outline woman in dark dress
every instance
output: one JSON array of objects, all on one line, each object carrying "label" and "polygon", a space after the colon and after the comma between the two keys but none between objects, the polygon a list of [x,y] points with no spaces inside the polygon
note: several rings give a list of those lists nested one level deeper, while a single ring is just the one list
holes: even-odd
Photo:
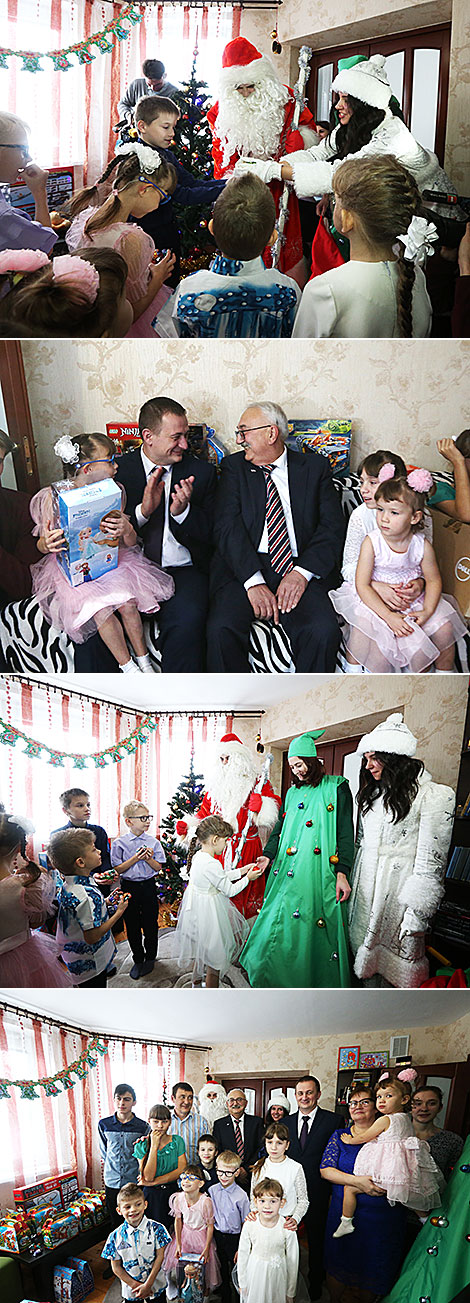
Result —
[{"label": "woman in dark dress", "polygon": [[[402,1263],[405,1251],[406,1209],[397,1203],[393,1208],[368,1176],[355,1176],[353,1171],[357,1148],[342,1143],[341,1134],[345,1129],[359,1141],[361,1132],[368,1129],[377,1115],[373,1093],[369,1087],[357,1087],[352,1093],[349,1103],[351,1123],[333,1133],[324,1152],[320,1166],[321,1176],[332,1183],[332,1195],[329,1209],[325,1239],[325,1262],[327,1277],[327,1285],[332,1303],[369,1303],[388,1292],[394,1282]],[[358,1194],[354,1233],[335,1240],[332,1236],[341,1216],[344,1185],[352,1185]]]}]

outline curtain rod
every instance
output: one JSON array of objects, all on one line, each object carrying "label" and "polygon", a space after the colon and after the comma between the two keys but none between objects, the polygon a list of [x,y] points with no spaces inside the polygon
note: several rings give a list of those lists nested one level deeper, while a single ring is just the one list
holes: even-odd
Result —
[{"label": "curtain rod", "polygon": [[122,1041],[136,1042],[142,1044],[155,1044],[165,1048],[171,1048],[189,1050],[211,1051],[213,1047],[208,1045],[201,1045],[188,1042],[179,1042],[159,1039],[151,1036],[145,1037],[132,1035],[117,1035],[81,1027],[38,1012],[25,1006],[21,1007],[0,1001],[0,1009],[16,1014],[21,1017],[27,1017],[72,1033],[76,1035],[82,1034],[89,1037],[98,1036],[102,1039],[118,1043]]},{"label": "curtain rod", "polygon": [[124,713],[135,715],[144,713],[155,714],[159,716],[206,717],[221,715],[230,715],[237,718],[258,718],[265,713],[264,708],[251,711],[240,711],[234,708],[224,706],[217,709],[196,709],[150,710],[144,707],[128,706],[105,698],[95,697],[88,693],[71,688],[46,682],[39,678],[30,679],[27,675],[19,674],[2,674],[0,680],[5,679],[36,688],[41,688],[51,692],[67,696],[80,698],[101,705],[109,706]]}]

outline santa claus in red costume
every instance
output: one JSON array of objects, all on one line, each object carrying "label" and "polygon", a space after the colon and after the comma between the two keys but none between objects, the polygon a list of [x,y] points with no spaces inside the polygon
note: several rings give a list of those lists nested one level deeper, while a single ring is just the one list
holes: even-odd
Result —
[{"label": "santa claus in red costume", "polygon": [[[218,102],[209,110],[207,116],[213,135],[214,174],[217,179],[232,172],[240,156],[279,160],[282,156],[319,143],[312,115],[306,107],[300,114],[299,129],[292,129],[295,100],[293,91],[280,83],[270,59],[243,37],[238,37],[226,46],[223,53]],[[302,286],[305,280],[298,200],[293,192],[289,201],[289,219],[285,229],[286,240],[281,252],[278,270],[294,277]],[[278,212],[283,183],[274,180],[270,186]],[[265,266],[271,266],[271,250],[266,248],[263,255]]]},{"label": "santa claus in red costume", "polygon": [[[234,865],[238,848],[246,827],[247,831],[238,862],[242,866],[254,863],[262,850],[278,818],[280,803],[269,780],[265,779],[260,787],[259,766],[249,750],[233,732],[221,737],[218,756],[208,788],[195,817],[177,822],[176,833],[181,838],[186,838],[192,827],[212,813],[219,815],[235,829],[234,835],[227,844],[223,859],[224,867],[229,871]],[[264,893],[264,875],[247,883],[247,887],[233,898],[233,902],[247,919],[255,917],[261,907]],[[255,786],[261,789],[254,791]]]}]

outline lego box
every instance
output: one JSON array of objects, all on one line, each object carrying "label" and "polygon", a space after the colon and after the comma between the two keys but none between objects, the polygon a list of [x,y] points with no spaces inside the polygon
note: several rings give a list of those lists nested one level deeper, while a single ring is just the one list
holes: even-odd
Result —
[{"label": "lego box", "polygon": [[102,531],[103,520],[109,515],[121,511],[121,489],[111,478],[83,487],[74,487],[65,480],[52,485],[54,519],[56,527],[64,529],[66,545],[64,550],[56,555],[63,572],[73,587],[100,577],[108,571],[118,567],[118,540],[110,541]]}]

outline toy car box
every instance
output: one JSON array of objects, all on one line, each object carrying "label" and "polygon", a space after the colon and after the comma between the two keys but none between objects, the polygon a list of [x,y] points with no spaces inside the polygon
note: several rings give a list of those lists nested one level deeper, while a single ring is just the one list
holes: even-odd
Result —
[{"label": "toy car box", "polygon": [[79,1191],[77,1171],[70,1171],[31,1185],[15,1188],[13,1194],[16,1208],[26,1210],[41,1207],[45,1205],[52,1205],[57,1212],[65,1207],[77,1197]]}]

